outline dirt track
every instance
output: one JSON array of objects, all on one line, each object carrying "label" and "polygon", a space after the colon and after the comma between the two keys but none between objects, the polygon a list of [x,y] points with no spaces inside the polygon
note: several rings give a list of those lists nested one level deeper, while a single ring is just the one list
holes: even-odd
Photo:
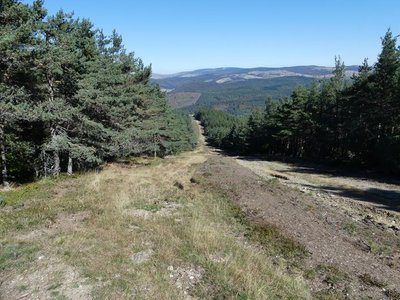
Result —
[{"label": "dirt track", "polygon": [[322,192],[331,196],[339,197],[354,201],[386,210],[390,212],[400,212],[400,180],[374,180],[361,177],[361,174],[353,174],[353,176],[347,174],[341,175],[345,172],[335,169],[329,168],[315,164],[292,164],[274,161],[267,161],[254,158],[237,159],[238,163],[250,169],[260,176],[267,178],[276,178],[283,179],[281,182],[290,186],[298,188],[303,191]]},{"label": "dirt track", "polygon": [[400,213],[400,186],[393,183],[380,182],[358,177],[343,176],[339,173],[322,167],[293,165],[279,162],[269,162],[256,159],[225,157],[215,152],[199,170],[205,174],[210,185],[222,190],[239,204],[242,208],[254,221],[274,225],[281,229],[284,233],[304,245],[309,253],[301,268],[308,280],[313,293],[318,298],[324,299],[328,295],[333,298],[360,299],[400,299]]},{"label": "dirt track", "polygon": [[[341,201],[337,199],[330,202],[331,196],[320,197],[321,192],[302,192],[301,190],[283,185],[275,180],[265,181],[249,168],[238,165],[233,158],[213,156],[202,167],[201,171],[207,175],[207,179],[210,184],[222,190],[239,203],[243,210],[256,222],[263,222],[277,226],[288,236],[296,240],[305,246],[309,254],[302,267],[305,276],[309,276],[310,286],[316,296],[333,292],[335,297],[346,297],[350,299],[357,299],[360,295],[372,299],[398,299],[389,295],[388,290],[393,294],[400,285],[400,273],[399,254],[400,236],[397,230],[376,221],[372,216],[373,210],[364,210],[361,204],[348,205],[342,209],[340,205]],[[376,215],[380,216],[380,211],[376,209]]]}]

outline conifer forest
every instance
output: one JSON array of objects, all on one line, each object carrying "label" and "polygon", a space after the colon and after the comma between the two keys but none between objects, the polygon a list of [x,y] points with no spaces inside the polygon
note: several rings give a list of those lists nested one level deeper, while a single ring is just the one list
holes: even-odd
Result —
[{"label": "conifer forest", "polygon": [[400,53],[396,38],[389,29],[382,39],[382,48],[376,63],[371,67],[365,59],[357,73],[350,78],[345,77],[345,67],[340,58],[335,58],[335,68],[331,78],[318,81],[309,88],[299,87],[287,98],[283,98],[278,103],[268,99],[263,110],[255,109],[249,117],[236,117],[223,112],[206,108],[200,109],[196,115],[205,127],[205,131],[210,143],[229,152],[237,154],[259,154],[263,155],[298,158],[355,165],[373,169],[392,174],[400,172]]},{"label": "conifer forest", "polygon": [[9,181],[25,181],[50,175],[91,169],[105,162],[137,155],[161,156],[189,149],[195,144],[189,117],[173,111],[168,106],[163,92],[150,82],[151,66],[146,66],[141,59],[125,50],[121,36],[115,30],[110,36],[97,29],[89,20],[76,18],[71,14],[60,11],[54,15],[48,15],[42,0],[36,1],[31,5],[24,4],[17,0],[1,0],[0,5],[0,124],[1,180],[7,185]]}]

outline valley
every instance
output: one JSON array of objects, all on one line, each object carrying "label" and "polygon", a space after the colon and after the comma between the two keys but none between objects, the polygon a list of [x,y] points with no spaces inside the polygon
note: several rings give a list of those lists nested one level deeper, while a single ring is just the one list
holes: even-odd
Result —
[{"label": "valley", "polygon": [[[290,96],[295,89],[299,86],[310,86],[314,83],[322,79],[332,77],[333,68],[329,67],[313,66],[297,66],[293,67],[271,68],[227,68],[205,69],[166,75],[153,74],[152,81],[159,84],[162,89],[166,91],[169,102],[173,107],[181,109],[188,112],[192,112],[196,110],[200,107],[210,107],[222,110],[230,113],[239,115],[248,114],[255,108],[263,108],[266,100],[270,97],[276,101],[281,98]],[[346,75],[349,79],[353,74],[357,73],[358,66],[348,66],[346,69]],[[193,97],[193,94],[199,95],[195,101]]]}]

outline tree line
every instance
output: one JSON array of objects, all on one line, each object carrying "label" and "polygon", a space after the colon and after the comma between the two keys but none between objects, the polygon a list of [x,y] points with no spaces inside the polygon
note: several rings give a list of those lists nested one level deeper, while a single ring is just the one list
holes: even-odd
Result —
[{"label": "tree line", "polygon": [[132,155],[155,155],[160,156],[192,148],[195,142],[190,119],[186,116],[172,111],[167,104],[165,94],[155,85],[150,83],[151,66],[145,66],[140,58],[125,50],[121,36],[114,32],[109,36],[94,28],[89,20],[76,18],[71,14],[60,11],[54,15],[48,15],[42,0],[38,0],[29,5],[16,0],[0,0],[0,151],[1,181],[7,185],[10,180],[19,181],[66,172],[71,173],[75,170],[86,170],[105,162]]},{"label": "tree line", "polygon": [[400,53],[396,38],[389,29],[382,39],[382,49],[375,64],[371,67],[365,59],[358,72],[350,78],[346,77],[344,64],[340,58],[335,58],[335,67],[331,78],[314,83],[310,88],[298,87],[289,98],[283,98],[278,102],[267,99],[264,110],[255,110],[245,119],[236,118],[221,111],[201,109],[195,115],[202,122],[210,142],[215,146],[234,153],[245,154],[279,155],[300,158],[348,163],[371,167],[390,173],[400,173]]}]

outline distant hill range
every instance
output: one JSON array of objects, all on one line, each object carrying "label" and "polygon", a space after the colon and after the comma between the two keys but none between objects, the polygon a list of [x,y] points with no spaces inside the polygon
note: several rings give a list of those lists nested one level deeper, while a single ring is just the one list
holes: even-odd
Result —
[{"label": "distant hill range", "polygon": [[[255,107],[262,107],[269,96],[275,99],[290,95],[295,88],[300,85],[310,86],[315,80],[327,78],[332,76],[333,67],[311,66],[294,66],[292,67],[270,68],[266,67],[252,68],[235,68],[231,67],[225,68],[203,69],[167,75],[153,74],[152,80],[160,85],[161,88],[168,92],[168,99],[172,106],[189,111],[193,110],[197,107],[206,106],[224,110],[236,114],[243,114],[248,112]],[[357,72],[359,66],[350,66],[346,68],[346,76],[350,76]]]}]

